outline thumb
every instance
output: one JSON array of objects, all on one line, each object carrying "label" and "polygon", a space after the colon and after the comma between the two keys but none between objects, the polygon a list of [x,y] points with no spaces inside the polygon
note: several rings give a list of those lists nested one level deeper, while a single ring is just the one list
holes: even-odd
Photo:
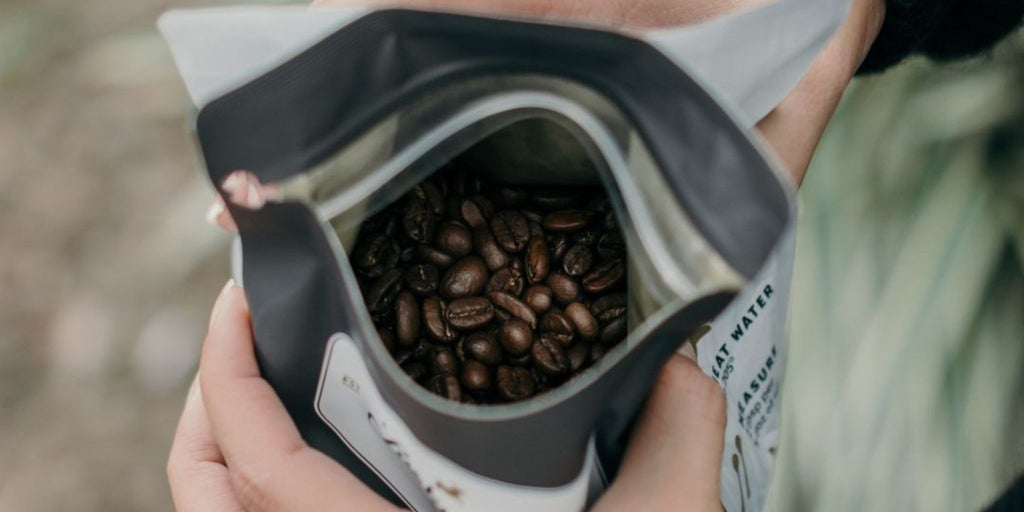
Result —
[{"label": "thumb", "polygon": [[719,495],[719,477],[726,422],[726,405],[723,392],[716,382],[702,372],[693,360],[678,354],[672,356],[662,369],[635,428],[618,476],[595,510],[721,510]]}]

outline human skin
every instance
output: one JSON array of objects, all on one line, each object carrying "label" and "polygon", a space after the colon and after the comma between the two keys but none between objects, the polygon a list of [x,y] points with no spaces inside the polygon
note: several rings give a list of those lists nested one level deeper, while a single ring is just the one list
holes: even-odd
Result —
[{"label": "human skin", "polygon": [[[384,510],[395,509],[338,464],[305,443],[271,387],[259,375],[253,352],[249,315],[242,290],[229,281],[215,304],[200,363],[200,372],[189,393],[168,462],[168,475],[176,506],[182,511],[231,510]],[[701,372],[692,359],[678,354],[665,364],[640,417],[616,480],[595,506],[595,510],[655,510],[696,511],[719,510],[719,478],[726,414],[724,395],[716,383]],[[843,93],[874,40],[884,17],[884,0],[855,0],[847,19],[792,92],[756,128],[799,186],[814,150]],[[583,0],[408,0],[395,4],[432,9],[459,9],[540,17],[584,20],[612,26],[652,27],[696,22],[762,3],[766,0],[610,0],[591,3]],[[221,226],[233,227],[222,207],[213,216]],[[316,1],[321,6],[356,4],[347,0]]]}]

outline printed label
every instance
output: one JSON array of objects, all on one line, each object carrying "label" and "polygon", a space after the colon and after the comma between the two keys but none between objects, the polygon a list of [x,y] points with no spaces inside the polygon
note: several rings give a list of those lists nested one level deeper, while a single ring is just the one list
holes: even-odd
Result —
[{"label": "printed label", "polygon": [[575,511],[584,509],[588,495],[588,485],[594,480],[595,452],[592,440],[578,477],[565,486],[553,488],[539,488],[509,484],[484,477],[459,466],[421,443],[395,412],[382,398],[364,363],[359,349],[347,334],[337,333],[329,339],[315,404],[317,413],[353,451],[388,484],[410,509],[421,512],[438,511]]}]

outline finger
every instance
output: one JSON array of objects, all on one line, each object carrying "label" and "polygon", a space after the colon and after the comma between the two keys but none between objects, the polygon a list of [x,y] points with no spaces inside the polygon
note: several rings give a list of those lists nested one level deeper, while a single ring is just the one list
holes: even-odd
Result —
[{"label": "finger", "polygon": [[175,436],[167,463],[168,478],[175,507],[179,512],[202,511],[243,511],[235,496],[222,454],[215,443],[196,377],[191,386]]},{"label": "finger", "polygon": [[236,495],[248,510],[326,510],[342,508],[349,510],[377,510],[391,508],[389,504],[334,461],[306,445],[276,393],[260,375],[253,351],[249,314],[241,288],[230,282],[216,305],[209,333],[204,344],[200,364],[200,383],[215,440],[225,456]]},{"label": "finger", "polygon": [[598,510],[720,510],[719,491],[719,477],[726,422],[726,407],[723,393],[716,383],[702,372],[693,360],[675,354],[665,365],[638,420],[617,477],[599,504]]}]

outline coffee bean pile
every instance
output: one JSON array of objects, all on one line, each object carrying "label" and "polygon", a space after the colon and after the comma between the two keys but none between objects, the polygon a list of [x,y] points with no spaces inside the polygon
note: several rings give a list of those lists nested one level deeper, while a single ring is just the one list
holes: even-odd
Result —
[{"label": "coffee bean pile", "polygon": [[626,336],[626,257],[623,239],[603,189],[596,187],[526,187],[492,186],[470,173],[448,170],[433,177],[363,224],[351,257],[367,306],[384,345],[407,374],[430,391],[452,400],[481,404],[521,401],[565,382],[596,361]]}]

